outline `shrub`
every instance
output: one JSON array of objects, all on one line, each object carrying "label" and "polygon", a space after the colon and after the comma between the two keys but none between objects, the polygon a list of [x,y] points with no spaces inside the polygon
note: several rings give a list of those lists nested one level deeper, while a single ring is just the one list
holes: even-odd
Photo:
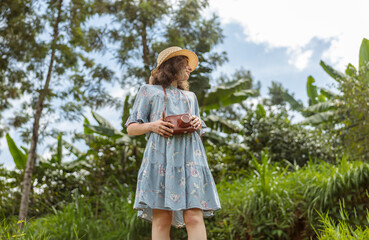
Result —
[{"label": "shrub", "polygon": [[[357,215],[355,215],[350,217],[345,208],[344,201],[340,202],[340,212],[341,218],[337,223],[330,217],[327,212],[325,215],[319,212],[321,226],[316,232],[318,240],[367,240],[369,235],[369,226],[363,226],[365,227],[357,226],[351,226],[352,219],[357,219]],[[366,219],[369,224],[369,211],[367,209]]]}]

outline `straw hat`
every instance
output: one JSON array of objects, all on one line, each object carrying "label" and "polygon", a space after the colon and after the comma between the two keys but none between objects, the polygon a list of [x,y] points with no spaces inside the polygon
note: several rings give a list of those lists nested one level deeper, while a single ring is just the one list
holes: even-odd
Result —
[{"label": "straw hat", "polygon": [[175,46],[172,47],[170,47],[160,52],[157,58],[157,65],[155,69],[153,70],[158,69],[158,68],[162,63],[171,58],[177,56],[185,56],[188,58],[189,64],[192,70],[191,72],[194,71],[198,64],[198,59],[197,55],[193,52],[189,50],[183,49],[179,47]]}]

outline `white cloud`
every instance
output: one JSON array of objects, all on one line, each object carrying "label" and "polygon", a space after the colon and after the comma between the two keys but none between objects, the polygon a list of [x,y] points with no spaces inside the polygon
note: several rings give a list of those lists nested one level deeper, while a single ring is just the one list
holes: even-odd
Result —
[{"label": "white cloud", "polygon": [[293,64],[300,70],[307,66],[308,60],[312,53],[307,51],[306,47],[313,38],[317,38],[332,41],[330,48],[322,55],[323,59],[332,62],[334,66],[342,70],[349,62],[357,66],[358,62],[358,53],[362,38],[369,38],[369,19],[365,11],[369,8],[369,1],[361,0],[326,0],[322,1],[318,0],[281,0],[277,1],[273,0],[260,0],[256,1],[244,0],[210,0],[210,11],[214,11],[218,13],[223,24],[234,22],[239,22],[243,27],[244,33],[247,37],[246,41],[257,43],[266,43],[270,48],[283,47],[287,47],[290,55],[291,59],[298,59],[299,65]]},{"label": "white cloud", "polygon": [[293,65],[294,66],[299,70],[302,70],[306,68],[313,53],[313,51],[312,50],[302,51],[301,48],[299,48],[295,50],[289,49],[288,51],[290,54],[289,64]]}]

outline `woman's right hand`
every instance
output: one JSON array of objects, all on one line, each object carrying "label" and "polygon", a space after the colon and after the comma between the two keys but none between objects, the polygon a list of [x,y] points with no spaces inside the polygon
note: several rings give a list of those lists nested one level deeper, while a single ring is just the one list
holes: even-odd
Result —
[{"label": "woman's right hand", "polygon": [[174,126],[172,123],[163,121],[163,119],[161,118],[156,121],[150,123],[150,129],[151,131],[156,133],[164,137],[167,137],[172,136]]}]

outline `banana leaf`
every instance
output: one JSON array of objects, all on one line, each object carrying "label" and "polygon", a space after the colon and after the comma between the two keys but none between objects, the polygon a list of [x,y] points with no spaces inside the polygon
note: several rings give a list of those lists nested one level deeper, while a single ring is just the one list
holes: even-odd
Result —
[{"label": "banana leaf", "polygon": [[332,111],[322,112],[318,113],[306,118],[302,121],[298,122],[298,124],[303,124],[303,125],[307,124],[316,125],[327,122],[331,122],[332,121],[337,120],[340,118],[338,114],[338,113],[337,109],[336,111]]},{"label": "banana leaf", "polygon": [[338,100],[334,99],[333,100],[329,100],[325,102],[320,102],[311,106],[308,107],[302,110],[305,112],[324,112],[330,110],[337,109],[337,106],[338,108],[340,102]]},{"label": "banana leaf", "polygon": [[115,127],[107,120],[100,115],[93,111],[91,111],[91,112],[93,116],[100,126],[107,128],[115,129]]},{"label": "banana leaf", "polygon": [[230,121],[228,120],[215,115],[210,115],[203,118],[203,119],[205,123],[209,128],[225,133],[236,133],[240,131],[241,130],[238,126],[234,124]]},{"label": "banana leaf", "polygon": [[250,79],[239,79],[239,80],[222,84],[218,86],[205,97],[203,105],[201,106],[202,110],[207,111],[213,109],[219,109],[220,107],[224,107],[232,104],[241,102],[247,99],[251,95],[255,94],[256,90],[248,89],[245,88],[249,85]]},{"label": "banana leaf", "polygon": [[28,152],[27,154],[26,150],[24,154],[16,145],[14,141],[7,132],[6,137],[6,138],[8,145],[9,150],[12,156],[17,169],[24,170],[26,167],[27,160],[28,156]]},{"label": "banana leaf", "polygon": [[325,62],[321,60],[320,63],[320,64],[327,74],[328,74],[334,79],[339,82],[344,81],[346,77],[344,74],[334,69],[330,66],[325,63]]},{"label": "banana leaf", "polygon": [[365,66],[369,61],[369,40],[365,38],[363,38],[360,49],[359,56],[359,68],[361,68]]}]

